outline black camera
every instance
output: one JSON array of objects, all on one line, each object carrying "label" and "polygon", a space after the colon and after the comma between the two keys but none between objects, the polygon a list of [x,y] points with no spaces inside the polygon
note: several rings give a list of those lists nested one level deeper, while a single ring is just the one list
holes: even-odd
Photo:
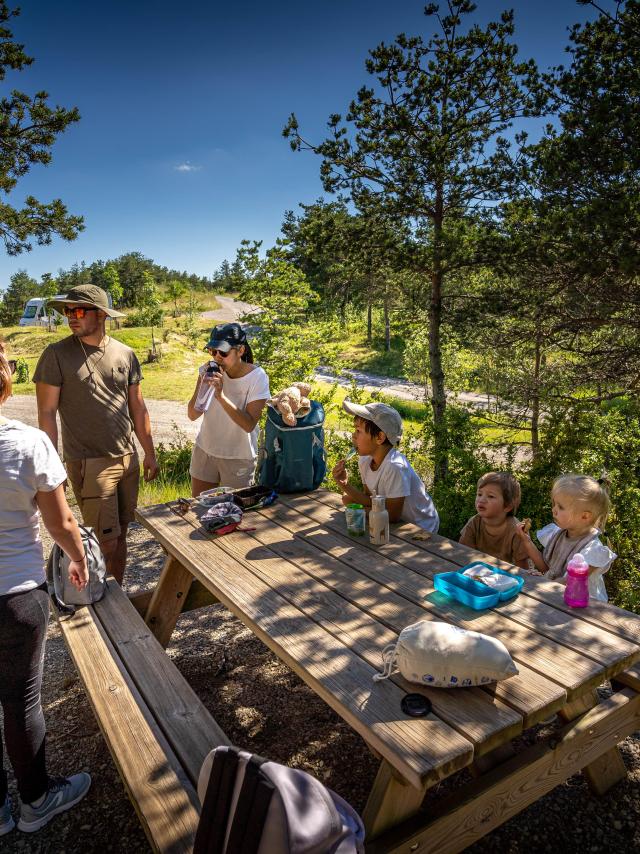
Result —
[{"label": "black camera", "polygon": [[206,374],[210,376],[217,373],[221,372],[220,366],[213,360],[209,362],[209,366],[207,367]]}]

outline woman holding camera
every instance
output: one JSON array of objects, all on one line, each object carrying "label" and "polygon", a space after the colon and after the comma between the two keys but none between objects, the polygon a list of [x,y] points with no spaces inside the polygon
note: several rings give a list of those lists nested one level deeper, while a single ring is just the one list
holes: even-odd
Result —
[{"label": "woman holding camera", "polygon": [[238,488],[250,486],[253,480],[258,440],[258,422],[270,393],[268,377],[262,368],[253,364],[253,356],[244,331],[240,324],[234,322],[214,327],[205,348],[211,356],[211,361],[200,368],[198,380],[188,407],[188,416],[192,421],[202,417],[202,423],[193,448],[190,469],[193,497],[205,490],[220,485]]},{"label": "woman holding camera", "polygon": [[[52,537],[70,558],[69,578],[79,590],[87,584],[88,572],[80,531],[67,503],[64,492],[65,470],[48,436],[40,430],[0,416],[0,701],[3,711],[4,740],[16,779],[22,805],[18,827],[25,832],[36,832],[55,816],[77,804],[89,789],[91,778],[85,771],[68,777],[48,777],[45,760],[45,724],[40,696],[49,609],[39,522],[41,518]],[[0,837],[12,831],[15,826],[3,763],[2,739],[0,734]],[[6,359],[0,343],[0,405],[11,395],[15,361]]]}]

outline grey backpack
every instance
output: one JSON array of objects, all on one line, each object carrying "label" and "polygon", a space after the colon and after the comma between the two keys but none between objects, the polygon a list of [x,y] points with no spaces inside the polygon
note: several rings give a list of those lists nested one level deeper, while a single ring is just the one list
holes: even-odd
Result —
[{"label": "grey backpack", "polygon": [[68,570],[70,561],[68,557],[57,544],[54,544],[48,560],[47,575],[49,590],[52,599],[59,610],[73,612],[76,606],[91,604],[100,600],[104,594],[106,587],[106,564],[97,538],[92,528],[79,526],[86,557],[89,576],[88,585],[81,591],[77,590],[69,580]]},{"label": "grey backpack", "polygon": [[271,762],[233,747],[221,746],[210,752],[203,762],[198,784],[198,793],[203,807],[194,845],[194,854],[361,854],[364,850],[364,829],[361,819],[349,804],[306,772]]}]

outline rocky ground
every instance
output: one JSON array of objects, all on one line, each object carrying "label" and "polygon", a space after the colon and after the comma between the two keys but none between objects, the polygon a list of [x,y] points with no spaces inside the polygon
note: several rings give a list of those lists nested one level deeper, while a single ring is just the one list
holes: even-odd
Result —
[{"label": "rocky ground", "polygon": [[[181,617],[167,652],[234,742],[275,760],[295,765],[315,774],[361,811],[378,766],[361,739],[223,607],[218,605]],[[98,728],[57,626],[52,622],[46,651],[43,701],[48,729],[48,760],[51,773],[70,773],[84,768],[93,775],[93,787],[85,800],[70,812],[58,817],[38,834],[28,835],[15,831],[0,840],[0,853],[72,854],[79,852],[148,852],[148,845]],[[593,798],[581,776],[577,775],[471,848],[472,852],[577,852],[640,851],[640,739],[637,735],[624,741],[621,748],[629,772],[626,780],[601,799]],[[133,593],[154,585],[163,562],[162,550],[141,526],[132,525],[126,588]],[[549,726],[529,733],[527,741],[549,734]],[[438,786],[430,796],[437,800],[452,784]],[[15,813],[17,796],[11,782]]]}]

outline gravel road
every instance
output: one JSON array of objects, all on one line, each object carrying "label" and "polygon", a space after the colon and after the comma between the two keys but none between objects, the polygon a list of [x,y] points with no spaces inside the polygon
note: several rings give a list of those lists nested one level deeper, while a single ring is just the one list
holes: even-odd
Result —
[{"label": "gravel road", "polygon": [[[174,437],[176,426],[193,440],[199,428],[199,422],[193,422],[188,419],[186,405],[174,401],[146,399],[146,404],[149,411],[154,440],[156,444],[162,442],[166,443]],[[36,401],[34,395],[11,396],[2,407],[2,414],[8,418],[13,418],[34,426],[38,425]]]}]

